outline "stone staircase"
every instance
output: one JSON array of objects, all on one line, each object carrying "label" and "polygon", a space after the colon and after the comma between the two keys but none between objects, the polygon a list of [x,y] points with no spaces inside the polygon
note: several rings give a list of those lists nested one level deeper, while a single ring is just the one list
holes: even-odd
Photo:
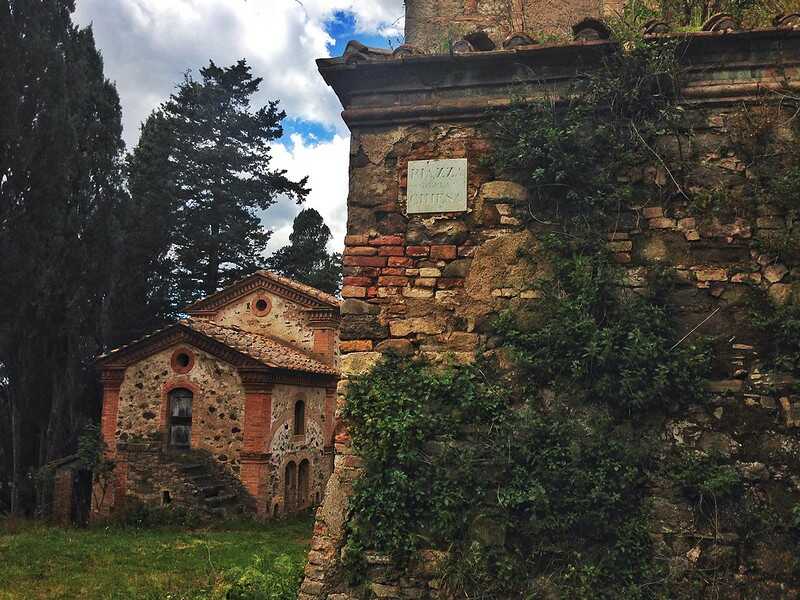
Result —
[{"label": "stone staircase", "polygon": [[233,516],[242,512],[242,499],[236,484],[230,475],[221,472],[221,469],[215,469],[206,461],[200,462],[187,461],[179,465],[179,470],[195,499],[195,505],[201,511],[213,517],[224,518]]}]

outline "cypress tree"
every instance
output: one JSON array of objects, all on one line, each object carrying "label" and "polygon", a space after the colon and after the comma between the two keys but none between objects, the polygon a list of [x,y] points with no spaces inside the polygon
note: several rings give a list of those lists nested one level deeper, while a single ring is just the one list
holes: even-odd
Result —
[{"label": "cypress tree", "polygon": [[104,78],[102,60],[95,46],[91,29],[77,29],[72,22],[73,0],[0,0],[0,110],[4,116],[0,134],[0,295],[0,365],[6,374],[5,399],[10,415],[13,486],[12,511],[20,511],[20,492],[24,472],[62,455],[74,446],[79,422],[97,413],[98,401],[89,359],[103,343],[103,307],[106,303],[109,261],[115,230],[112,217],[125,199],[121,189],[121,111],[115,87]]},{"label": "cypress tree", "polygon": [[267,267],[271,270],[331,294],[336,294],[340,290],[342,275],[341,254],[327,252],[327,246],[332,237],[331,231],[317,211],[309,208],[300,212],[293,222],[293,231],[290,237],[290,244],[276,251],[267,261]]}]

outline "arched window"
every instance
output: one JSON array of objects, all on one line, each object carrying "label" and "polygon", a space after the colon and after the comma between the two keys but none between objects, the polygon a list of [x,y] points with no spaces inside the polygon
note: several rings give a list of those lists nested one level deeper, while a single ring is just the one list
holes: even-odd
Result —
[{"label": "arched window", "polygon": [[284,503],[285,511],[288,513],[294,511],[297,493],[296,476],[297,467],[295,462],[291,461],[285,466],[284,487]]},{"label": "arched window", "polygon": [[189,448],[191,444],[192,418],[192,407],[193,395],[190,390],[182,388],[177,388],[170,391],[168,395],[169,409],[169,424],[168,435],[169,445],[174,448]]},{"label": "arched window", "polygon": [[298,474],[298,506],[301,508],[307,505],[309,498],[310,470],[310,462],[305,458],[299,465]]},{"label": "arched window", "polygon": [[299,400],[295,403],[294,412],[294,435],[304,435],[306,430],[305,423],[305,404],[303,400]]}]

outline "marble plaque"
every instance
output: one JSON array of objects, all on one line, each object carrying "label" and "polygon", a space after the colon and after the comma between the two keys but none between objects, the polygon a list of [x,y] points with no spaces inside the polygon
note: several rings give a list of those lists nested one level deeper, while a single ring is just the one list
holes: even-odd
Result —
[{"label": "marble plaque", "polygon": [[444,159],[443,160],[409,161],[408,166],[407,201],[407,214],[424,213],[464,212],[467,208],[467,179],[468,159]]}]

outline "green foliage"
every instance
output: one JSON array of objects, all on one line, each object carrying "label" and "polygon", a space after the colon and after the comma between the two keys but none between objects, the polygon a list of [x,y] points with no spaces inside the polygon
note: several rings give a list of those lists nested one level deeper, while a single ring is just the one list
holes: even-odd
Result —
[{"label": "green foliage", "polygon": [[520,101],[509,110],[499,112],[488,121],[487,129],[496,140],[487,162],[496,172],[510,175],[527,186],[532,195],[531,212],[535,220],[562,226],[569,231],[582,231],[607,224],[633,198],[636,188],[627,177],[631,169],[642,166],[650,157],[649,143],[656,132],[672,128],[680,112],[673,106],[679,77],[674,44],[665,42],[638,46],[628,53],[615,53],[606,57],[597,75],[588,75],[565,96],[569,100],[527,103]]},{"label": "green foliage", "polygon": [[4,600],[45,600],[55,598],[79,598],[86,600],[224,600],[235,598],[282,600],[297,597],[299,577],[305,563],[313,524],[308,518],[265,522],[217,522],[214,527],[190,530],[184,527],[132,528],[108,525],[77,529],[45,526],[41,523],[0,520],[0,555],[4,561],[0,572],[0,588]]},{"label": "green foliage", "polygon": [[762,334],[763,350],[766,359],[770,361],[774,367],[791,373],[800,374],[800,304],[775,305],[765,298],[761,298],[760,302],[755,302],[751,314],[751,322]]},{"label": "green foliage", "polygon": [[224,596],[219,595],[219,589],[212,598],[218,596],[227,600],[296,600],[303,576],[304,563],[293,556],[283,554],[271,560],[265,557],[256,556],[250,566],[243,568],[235,568],[224,574],[223,579],[229,582],[224,588]]},{"label": "green foliage", "polygon": [[332,237],[329,227],[325,224],[321,215],[313,208],[302,210],[295,219],[289,245],[277,250],[266,262],[267,268],[282,275],[286,276],[331,294],[338,294],[341,284],[342,274],[341,255],[337,253],[328,253],[327,246]]},{"label": "green foliage", "polygon": [[717,504],[736,499],[740,496],[743,490],[743,483],[738,471],[721,456],[695,453],[685,453],[676,460],[671,470],[671,479],[679,485],[687,498],[699,504]]},{"label": "green foliage", "polygon": [[357,483],[350,504],[351,515],[345,563],[353,580],[364,574],[363,553],[372,549],[408,561],[420,547],[450,548],[452,555],[442,574],[453,592],[468,590],[479,598],[513,597],[519,593],[540,594],[549,584],[569,596],[581,585],[604,590],[602,598],[650,597],[635,590],[654,569],[649,542],[641,516],[643,495],[652,456],[646,434],[624,425],[617,427],[602,412],[569,410],[543,411],[536,400],[520,398],[521,406],[509,406],[509,386],[490,365],[429,365],[391,357],[349,386],[346,414],[356,450],[365,460],[366,473]]},{"label": "green foliage", "polygon": [[117,463],[107,457],[107,445],[103,438],[101,428],[95,424],[88,424],[85,428],[78,441],[78,450],[77,455],[81,467],[92,473],[92,505],[100,510],[104,507],[108,492],[113,482],[113,473]]},{"label": "green foliage", "polygon": [[[0,78],[3,82],[0,98],[3,125],[0,129],[0,291],[0,362],[8,379],[7,390],[13,426],[1,453],[13,478],[12,510],[21,510],[18,494],[25,485],[23,473],[74,451],[74,434],[98,406],[93,373],[85,366],[111,336],[108,311],[116,239],[126,238],[113,217],[125,198],[121,175],[122,131],[120,101],[114,85],[105,78],[102,58],[96,47],[91,28],[78,28],[72,21],[74,0],[1,0],[0,5]],[[126,264],[127,269],[137,272],[139,264]]]},{"label": "green foliage", "polygon": [[797,532],[800,533],[800,504],[796,504],[792,509],[791,514],[791,518],[790,527]]},{"label": "green foliage", "polygon": [[[348,402],[343,415],[348,421],[356,450],[366,463],[367,472],[357,483],[350,504],[354,516],[350,524],[350,550],[357,554],[358,549],[367,547],[401,556],[408,556],[424,542],[440,543],[466,529],[468,516],[463,507],[471,501],[480,502],[475,447],[464,443],[469,431],[479,426],[489,427],[506,419],[507,395],[498,382],[488,378],[479,365],[435,367],[418,362],[407,363],[398,357],[389,357],[366,376],[352,380],[348,388]],[[436,468],[454,458],[459,466],[446,473]]]},{"label": "green foliage", "polygon": [[619,271],[600,242],[588,245],[566,242],[560,236],[545,237],[546,256],[554,271],[554,281],[542,281],[539,286],[543,299],[530,309],[530,314],[504,315],[498,325],[514,355],[521,377],[537,384],[539,393],[545,388],[556,390],[560,394],[611,407],[618,412],[629,414],[700,400],[703,395],[702,380],[709,367],[709,353],[703,344],[686,343],[674,348],[674,324],[665,308],[636,294],[620,291]]},{"label": "green foliage", "polygon": [[170,527],[193,528],[198,526],[202,521],[202,515],[194,509],[178,505],[155,507],[131,500],[130,505],[122,515],[118,523],[121,526],[136,529],[146,529]]}]

